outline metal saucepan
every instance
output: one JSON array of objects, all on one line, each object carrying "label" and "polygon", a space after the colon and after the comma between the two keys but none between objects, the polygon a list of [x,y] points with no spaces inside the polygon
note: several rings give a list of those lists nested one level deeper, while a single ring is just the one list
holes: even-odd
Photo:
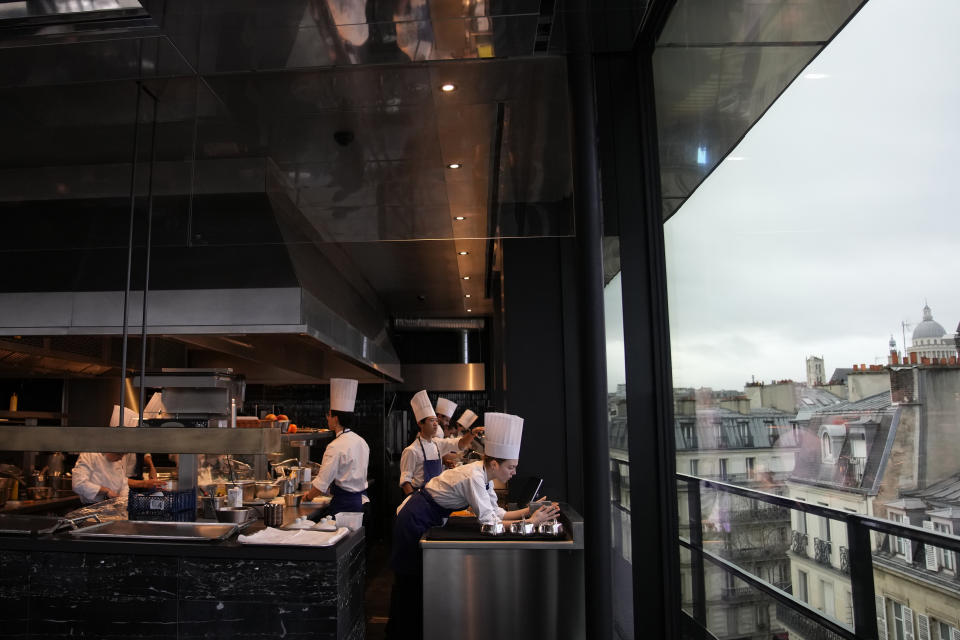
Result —
[{"label": "metal saucepan", "polygon": [[266,500],[270,500],[276,497],[279,494],[280,486],[271,481],[267,482],[256,482],[256,498]]},{"label": "metal saucepan", "polygon": [[510,523],[509,530],[510,534],[527,535],[533,535],[536,531],[536,526],[533,522],[523,521]]},{"label": "metal saucepan", "polygon": [[504,533],[505,528],[502,522],[499,522],[491,524],[481,524],[481,534],[496,536]]},{"label": "metal saucepan", "polygon": [[241,524],[256,518],[256,510],[244,507],[227,507],[216,510],[216,517],[219,522],[227,522]]},{"label": "metal saucepan", "polygon": [[558,536],[563,533],[563,528],[561,523],[553,519],[552,521],[541,523],[538,528],[539,533],[543,535]]}]

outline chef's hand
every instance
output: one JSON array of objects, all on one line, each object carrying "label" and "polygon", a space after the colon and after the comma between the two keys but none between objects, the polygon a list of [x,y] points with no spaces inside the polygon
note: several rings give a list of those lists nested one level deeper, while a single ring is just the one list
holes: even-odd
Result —
[{"label": "chef's hand", "polygon": [[551,520],[555,518],[559,515],[559,507],[557,503],[552,503],[543,506],[533,513],[533,515],[528,519],[535,524],[540,524]]},{"label": "chef's hand", "polygon": [[476,427],[471,429],[470,434],[474,436],[478,436],[483,435],[485,431],[485,427],[481,426],[480,427]]},{"label": "chef's hand", "polygon": [[455,453],[448,453],[442,457],[443,465],[448,468],[452,468],[456,466],[458,459],[458,455]]}]

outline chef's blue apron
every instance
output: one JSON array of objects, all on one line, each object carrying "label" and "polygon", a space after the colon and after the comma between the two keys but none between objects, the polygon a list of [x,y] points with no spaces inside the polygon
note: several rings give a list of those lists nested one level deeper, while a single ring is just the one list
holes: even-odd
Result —
[{"label": "chef's blue apron", "polygon": [[453,510],[439,506],[426,490],[416,490],[400,511],[394,524],[391,566],[395,572],[408,575],[421,575],[422,567],[419,543],[421,536],[430,528],[440,526]]},{"label": "chef's blue apron", "polygon": [[422,439],[418,438],[423,456],[423,482],[422,487],[426,487],[427,483],[442,472],[442,462],[438,445],[434,443],[437,450],[437,460],[427,460],[423,444]]}]

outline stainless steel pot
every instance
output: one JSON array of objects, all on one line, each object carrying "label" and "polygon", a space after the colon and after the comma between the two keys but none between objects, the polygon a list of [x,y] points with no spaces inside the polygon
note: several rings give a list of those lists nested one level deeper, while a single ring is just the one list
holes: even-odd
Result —
[{"label": "stainless steel pot", "polygon": [[563,533],[563,528],[561,523],[555,520],[547,522],[541,523],[538,528],[539,533],[543,535],[558,536]]},{"label": "stainless steel pot", "polygon": [[481,524],[481,534],[489,535],[494,536],[503,534],[505,529],[502,522],[499,522],[491,524]]},{"label": "stainless steel pot", "polygon": [[536,531],[536,527],[532,522],[523,521],[519,522],[510,523],[509,530],[511,534],[526,535],[533,535]]},{"label": "stainless steel pot", "polygon": [[242,524],[248,521],[256,518],[256,511],[245,507],[226,507],[216,510],[216,517],[219,522],[228,522]]},{"label": "stainless steel pot", "polygon": [[256,482],[256,490],[255,495],[257,499],[270,500],[276,497],[279,493],[280,487],[273,482]]}]

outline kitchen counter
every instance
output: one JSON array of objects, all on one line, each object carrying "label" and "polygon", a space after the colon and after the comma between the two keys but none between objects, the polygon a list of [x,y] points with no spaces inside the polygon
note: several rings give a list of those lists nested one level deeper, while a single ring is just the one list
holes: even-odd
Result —
[{"label": "kitchen counter", "polygon": [[80,499],[78,495],[73,494],[69,496],[38,500],[7,501],[2,509],[0,507],[0,513],[13,514],[53,514],[60,515],[80,506]]},{"label": "kitchen counter", "polygon": [[[240,545],[234,536],[225,541],[209,543],[78,539],[66,533],[37,536],[0,535],[0,620],[4,620],[4,637],[31,638],[85,637],[162,638],[321,638],[354,640],[364,635],[365,536],[361,528],[331,547],[296,547]],[[243,533],[252,533],[263,526],[262,521],[249,526]]]}]

